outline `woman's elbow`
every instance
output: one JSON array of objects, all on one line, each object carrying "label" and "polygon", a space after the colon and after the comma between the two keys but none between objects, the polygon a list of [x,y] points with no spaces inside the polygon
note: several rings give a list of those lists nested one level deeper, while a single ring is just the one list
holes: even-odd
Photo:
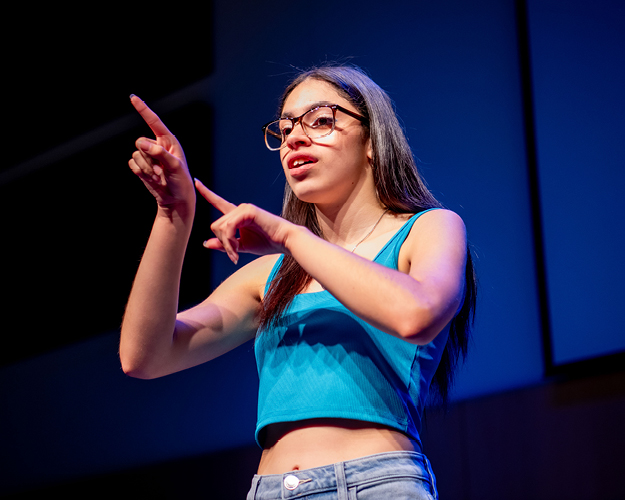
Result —
[{"label": "woman's elbow", "polygon": [[125,374],[130,377],[139,379],[148,380],[153,379],[158,377],[153,375],[148,371],[142,368],[138,367],[129,366],[122,363],[122,369]]},{"label": "woman's elbow", "polygon": [[418,306],[409,311],[406,311],[401,315],[396,328],[397,336],[410,343],[420,345],[425,345],[432,341],[451,319],[447,314],[441,314],[439,309],[433,306]]},{"label": "woman's elbow", "polygon": [[136,356],[131,355],[120,349],[119,353],[122,371],[129,377],[148,380],[149,379],[153,379],[158,377],[145,361],[143,361]]},{"label": "woman's elbow", "polygon": [[429,330],[420,325],[420,322],[409,321],[405,321],[398,325],[395,330],[398,337],[412,344],[424,345],[430,342],[435,337],[427,334]]}]

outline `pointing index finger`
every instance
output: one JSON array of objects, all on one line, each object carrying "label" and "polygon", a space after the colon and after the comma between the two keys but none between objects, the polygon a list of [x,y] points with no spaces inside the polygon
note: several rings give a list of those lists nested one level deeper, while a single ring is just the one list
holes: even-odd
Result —
[{"label": "pointing index finger", "polygon": [[154,133],[156,137],[171,135],[173,135],[156,114],[136,95],[132,94],[130,98],[132,104],[150,128]]},{"label": "pointing index finger", "polygon": [[196,188],[205,199],[218,210],[224,214],[226,214],[237,208],[237,206],[227,201],[216,194],[210,190],[200,181],[196,177],[195,182]]}]

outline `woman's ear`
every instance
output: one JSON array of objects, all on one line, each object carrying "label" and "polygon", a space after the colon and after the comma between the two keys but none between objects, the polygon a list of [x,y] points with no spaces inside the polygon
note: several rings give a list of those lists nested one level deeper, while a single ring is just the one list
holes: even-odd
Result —
[{"label": "woman's ear", "polygon": [[366,157],[367,155],[369,165],[373,166],[373,156],[372,143],[371,138],[368,138],[366,144]]}]

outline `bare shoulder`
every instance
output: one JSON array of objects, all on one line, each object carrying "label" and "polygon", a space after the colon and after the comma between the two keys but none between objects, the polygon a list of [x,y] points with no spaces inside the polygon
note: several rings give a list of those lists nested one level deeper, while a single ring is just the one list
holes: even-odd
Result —
[{"label": "bare shoulder", "polygon": [[446,209],[437,209],[425,213],[416,220],[400,251],[400,268],[408,269],[414,259],[425,260],[443,260],[464,261],[466,254],[467,237],[465,224],[460,216],[454,212]]},{"label": "bare shoulder", "polygon": [[[411,234],[429,229],[443,228],[459,230],[464,233],[465,227],[463,220],[457,213],[447,209],[431,209],[418,217],[411,230]],[[414,216],[414,213],[401,213],[397,214],[392,214],[397,228],[398,229]]]},{"label": "bare shoulder", "polygon": [[216,289],[214,293],[230,291],[233,288],[245,287],[252,292],[252,294],[260,300],[263,295],[264,289],[272,269],[280,256],[280,254],[272,254],[258,257],[238,270],[229,277]]},{"label": "bare shoulder", "polygon": [[281,255],[282,254],[271,254],[261,256],[255,259],[238,270],[235,274],[240,273],[252,276],[260,277],[266,280],[268,277],[273,267]]},{"label": "bare shoulder", "polygon": [[464,222],[458,214],[448,209],[435,209],[422,214],[415,222],[413,229],[416,229],[415,233],[423,231],[439,231],[455,233],[459,233],[459,236],[466,237],[466,230]]}]

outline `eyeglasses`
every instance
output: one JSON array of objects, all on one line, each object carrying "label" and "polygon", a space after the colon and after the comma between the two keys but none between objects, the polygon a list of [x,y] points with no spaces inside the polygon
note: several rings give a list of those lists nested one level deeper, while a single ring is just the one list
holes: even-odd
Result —
[{"label": "eyeglasses", "polygon": [[285,117],[271,122],[262,127],[264,133],[265,143],[269,150],[274,151],[280,150],[286,142],[287,138],[299,122],[305,134],[311,139],[316,139],[330,135],[334,131],[336,122],[336,111],[338,110],[364,123],[369,122],[366,118],[343,107],[338,105],[323,105],[311,109],[305,113],[298,117],[292,118]]}]

